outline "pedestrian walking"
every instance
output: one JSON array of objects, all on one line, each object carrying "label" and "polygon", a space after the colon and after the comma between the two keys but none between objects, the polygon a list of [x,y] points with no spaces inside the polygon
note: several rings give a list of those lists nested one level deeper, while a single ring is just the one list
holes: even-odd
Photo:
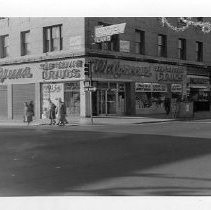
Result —
[{"label": "pedestrian walking", "polygon": [[24,122],[26,122],[28,126],[30,123],[31,121],[32,123],[33,118],[32,120],[33,113],[30,106],[26,101],[24,104]]},{"label": "pedestrian walking", "polygon": [[64,103],[64,101],[63,103],[60,97],[59,100],[59,101],[57,109],[58,120],[57,125],[62,126],[60,125],[65,125],[66,121],[67,123],[66,116],[66,107]]},{"label": "pedestrian walking", "polygon": [[49,114],[50,124],[48,125],[55,125],[56,123],[56,119],[55,121],[56,117],[56,106],[50,99],[49,102]]},{"label": "pedestrian walking", "polygon": [[33,101],[30,101],[29,104],[29,108],[32,114],[33,117],[34,115],[34,105]]},{"label": "pedestrian walking", "polygon": [[169,115],[170,112],[171,102],[169,97],[165,97],[164,102],[164,107],[167,115]]},{"label": "pedestrian walking", "polygon": [[171,112],[172,118],[175,118],[173,119],[177,118],[178,113],[179,109],[179,100],[175,98],[173,100],[172,98],[171,108]]}]

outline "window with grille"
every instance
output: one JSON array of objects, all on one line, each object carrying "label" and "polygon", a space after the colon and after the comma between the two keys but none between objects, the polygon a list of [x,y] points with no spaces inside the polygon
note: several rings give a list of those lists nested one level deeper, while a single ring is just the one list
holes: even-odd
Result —
[{"label": "window with grille", "polygon": [[135,33],[135,52],[138,54],[145,54],[145,32],[140,30],[136,30]]},{"label": "window with grille", "polygon": [[186,58],[186,40],[184,39],[179,39],[178,42],[178,58],[181,59],[185,60]]},{"label": "window with grille", "polygon": [[62,41],[63,43],[62,32],[62,25],[57,25],[59,26],[52,26],[43,28],[44,42],[44,52],[46,52],[57,51],[62,50],[63,46]]},{"label": "window with grille", "polygon": [[9,55],[9,35],[3,35],[5,36],[0,36],[0,57],[3,58],[8,57]]},{"label": "window with grille", "polygon": [[23,31],[25,32],[21,32],[21,56],[28,55],[31,53],[30,44],[30,31]]},{"label": "window with grille", "polygon": [[168,36],[159,34],[158,37],[158,56],[163,57],[167,57],[167,37]]},{"label": "window with grille", "polygon": [[196,60],[200,62],[203,61],[203,43],[201,42],[196,42]]}]

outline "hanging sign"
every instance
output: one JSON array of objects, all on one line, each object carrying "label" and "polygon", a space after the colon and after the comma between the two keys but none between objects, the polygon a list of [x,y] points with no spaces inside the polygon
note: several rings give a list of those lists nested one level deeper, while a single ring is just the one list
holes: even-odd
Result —
[{"label": "hanging sign", "polygon": [[109,41],[111,41],[111,36],[117,34],[124,33],[125,31],[125,29],[126,23],[122,23],[120,24],[116,24],[108,26],[99,26],[95,27],[95,37],[94,39],[96,43],[104,42]]},{"label": "hanging sign", "polygon": [[107,26],[103,26],[105,27],[101,26],[95,27],[95,37],[99,37],[110,36],[117,34],[124,33],[125,29],[126,23],[120,23],[122,24],[118,24]]}]

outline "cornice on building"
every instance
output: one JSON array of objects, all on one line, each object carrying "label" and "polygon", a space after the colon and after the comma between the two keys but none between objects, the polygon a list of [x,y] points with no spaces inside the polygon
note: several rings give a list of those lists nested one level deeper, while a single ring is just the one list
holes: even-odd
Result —
[{"label": "cornice on building", "polygon": [[202,62],[196,62],[187,60],[183,60],[171,58],[158,57],[152,56],[129,53],[119,52],[105,51],[107,52],[100,50],[91,50],[91,49],[86,51],[86,55],[88,56],[95,57],[107,58],[114,59],[121,59],[130,61],[147,62],[152,63],[156,63],[172,65],[188,66],[207,69],[208,67],[208,65],[206,63]]},{"label": "cornice on building", "polygon": [[45,53],[42,55],[33,55],[23,56],[15,58],[5,58],[1,61],[0,59],[0,66],[10,65],[14,65],[27,63],[31,63],[45,61],[56,60],[60,59],[73,58],[84,56],[86,54],[83,52],[77,52],[71,53],[73,52],[64,51],[66,52],[52,53]]}]

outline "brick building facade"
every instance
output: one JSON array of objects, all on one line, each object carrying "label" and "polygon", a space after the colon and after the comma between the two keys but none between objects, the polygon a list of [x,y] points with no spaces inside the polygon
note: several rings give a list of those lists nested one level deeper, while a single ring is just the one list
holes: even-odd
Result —
[{"label": "brick building facade", "polygon": [[[163,102],[167,96],[173,99],[188,97],[195,102],[196,110],[209,110],[211,54],[211,35],[203,33],[200,28],[190,27],[183,32],[176,32],[161,24],[160,18],[122,17],[117,18],[105,17],[87,18],[5,18],[0,20],[0,76],[1,80],[0,87],[0,118],[19,119],[23,116],[23,101],[33,101],[35,106],[35,118],[47,118],[48,98],[56,104],[59,98],[66,102],[68,116],[76,115],[82,117],[90,116],[90,110],[95,115],[133,115],[164,112]],[[96,42],[96,28],[119,24],[126,23],[124,33],[110,35],[108,42]],[[84,84],[90,80],[84,73],[85,63],[89,63],[92,71],[92,86],[96,87],[96,91],[92,92],[92,109],[90,109],[90,97],[89,92],[85,91]],[[168,19],[174,25],[180,24],[177,17]],[[204,21],[210,21],[210,18],[204,18]]]}]

